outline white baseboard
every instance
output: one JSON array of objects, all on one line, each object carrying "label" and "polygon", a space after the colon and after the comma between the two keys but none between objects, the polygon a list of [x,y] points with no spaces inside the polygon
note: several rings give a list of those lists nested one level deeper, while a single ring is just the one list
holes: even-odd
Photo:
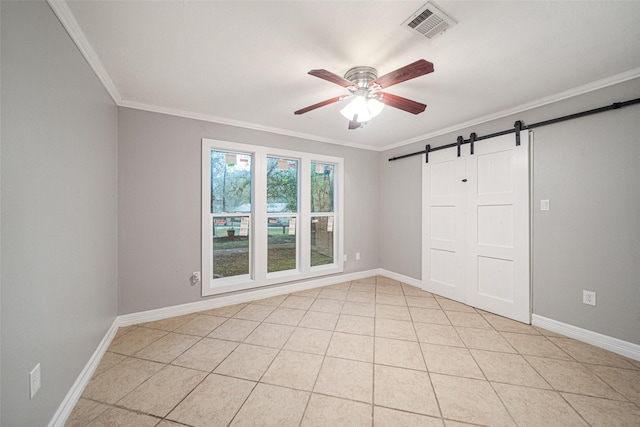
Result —
[{"label": "white baseboard", "polygon": [[382,269],[374,269],[365,271],[330,276],[303,282],[246,291],[230,295],[224,295],[195,302],[118,316],[114,321],[88,362],[74,383],[48,425],[48,427],[63,427],[112,341],[119,327],[128,326],[211,309],[305,290],[379,275],[383,275],[417,287],[421,287],[421,281],[389,271]]},{"label": "white baseboard", "polygon": [[538,315],[532,314],[532,325],[576,339],[627,357],[640,361],[640,345],[629,342],[584,329],[568,324],[564,323]]},{"label": "white baseboard", "polygon": [[403,275],[387,270],[383,269],[379,269],[379,275],[381,275],[397,280],[406,284],[414,286],[422,289],[422,282],[420,279],[416,279],[408,276]]},{"label": "white baseboard", "polygon": [[232,295],[222,296],[200,301],[136,313],[118,316],[109,329],[74,383],[48,425],[48,427],[63,427],[112,341],[119,327],[129,326],[134,324],[153,321],[196,312],[270,297],[339,283],[346,281],[356,280],[381,274],[380,268],[366,271],[337,275],[304,282],[248,291]]},{"label": "white baseboard", "polygon": [[[378,275],[383,275],[410,285],[422,288],[421,280],[383,269],[373,269],[367,271],[337,275],[304,282],[242,292],[237,294],[222,296],[196,302],[141,312],[118,316],[108,330],[49,423],[47,427],[63,427],[100,362],[120,327],[172,317],[244,302],[305,290]],[[636,360],[640,360],[640,345],[632,343],[533,314],[532,319],[533,325],[579,340]]]},{"label": "white baseboard", "polygon": [[118,329],[118,318],[116,318],[74,383],[49,423],[47,427],[63,427],[78,401],[86,386],[89,382],[101,360],[108,348]]},{"label": "white baseboard", "polygon": [[271,297],[339,283],[347,281],[356,280],[381,274],[379,268],[367,271],[330,276],[298,283],[288,284],[253,290],[249,290],[229,295],[223,295],[195,302],[124,315],[118,317],[118,327],[127,326],[145,322],[149,322],[192,313],[235,304],[248,302]]}]

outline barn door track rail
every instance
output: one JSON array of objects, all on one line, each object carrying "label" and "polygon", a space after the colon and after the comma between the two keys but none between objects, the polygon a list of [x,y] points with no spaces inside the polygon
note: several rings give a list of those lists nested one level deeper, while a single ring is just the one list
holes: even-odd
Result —
[{"label": "barn door track rail", "polygon": [[622,102],[616,102],[610,105],[544,121],[527,125],[519,120],[515,122],[513,128],[487,135],[479,136],[475,133],[471,133],[469,139],[465,139],[461,136],[457,136],[457,142],[432,148],[428,143],[424,150],[394,157],[387,159],[393,161],[424,154],[425,154],[427,164],[429,160],[429,153],[432,152],[455,147],[457,148],[457,156],[460,157],[461,153],[460,145],[470,144],[470,154],[474,155],[474,144],[479,141],[499,136],[515,133],[515,138],[516,146],[520,146],[520,131],[526,130],[553,124],[578,118],[611,110],[617,109],[640,103],[640,98]]}]

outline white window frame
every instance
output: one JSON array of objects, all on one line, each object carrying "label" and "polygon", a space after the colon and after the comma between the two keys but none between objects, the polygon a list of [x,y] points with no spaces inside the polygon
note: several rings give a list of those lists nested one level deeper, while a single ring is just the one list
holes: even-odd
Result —
[{"label": "white window frame", "polygon": [[[344,198],[344,158],[302,152],[202,138],[202,227],[201,231],[202,249],[202,296],[207,296],[301,280],[343,272],[344,224],[343,216]],[[252,155],[252,211],[250,215],[250,273],[248,278],[244,275],[212,280],[212,218],[210,200],[211,196],[210,155],[211,150],[248,153]],[[297,239],[297,269],[267,273],[267,218],[279,215],[275,213],[267,213],[266,176],[267,157],[278,157],[299,160],[299,173],[298,188],[299,198],[296,229]],[[334,176],[334,209],[332,213],[310,213],[311,162],[316,162],[335,165]],[[311,216],[334,216],[334,263],[325,265],[311,267]]]}]

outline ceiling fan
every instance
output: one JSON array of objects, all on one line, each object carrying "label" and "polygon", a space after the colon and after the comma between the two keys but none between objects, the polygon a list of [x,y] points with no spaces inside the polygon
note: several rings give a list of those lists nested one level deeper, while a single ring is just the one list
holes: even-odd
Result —
[{"label": "ceiling fan", "polygon": [[433,72],[434,68],[433,63],[421,59],[378,78],[376,68],[364,66],[354,67],[347,71],[344,77],[323,69],[311,70],[308,74],[345,87],[348,91],[348,95],[338,96],[318,103],[293,112],[297,115],[303,114],[321,107],[346,99],[354,99],[340,111],[349,121],[348,129],[357,129],[381,112],[382,108],[386,105],[414,114],[419,114],[425,110],[427,105],[382,91],[393,85]]}]

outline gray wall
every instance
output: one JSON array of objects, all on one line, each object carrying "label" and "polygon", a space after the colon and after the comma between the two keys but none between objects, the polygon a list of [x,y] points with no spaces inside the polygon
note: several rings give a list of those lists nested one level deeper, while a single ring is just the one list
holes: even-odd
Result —
[{"label": "gray wall", "polygon": [[[119,313],[125,314],[202,300],[200,284],[191,287],[189,280],[191,273],[200,270],[201,258],[201,219],[201,141],[203,137],[215,139],[337,156],[345,158],[345,251],[349,260],[345,264],[345,273],[369,270],[379,267],[379,178],[377,172],[378,152],[363,150],[183,118],[125,108],[119,108],[118,163],[119,277]],[[361,260],[355,261],[355,252],[361,252]]]},{"label": "gray wall", "polygon": [[[534,197],[534,285],[534,313],[553,319],[635,343],[640,345],[640,212],[640,104],[622,110],[600,114],[575,122],[541,128],[535,132]],[[582,290],[597,291],[597,307],[582,304]],[[550,212],[540,212],[540,199],[550,199]],[[619,100],[631,99],[630,91],[620,94]],[[640,81],[636,86],[634,97],[640,97]]]},{"label": "gray wall", "polygon": [[[533,183],[533,312],[545,317],[631,342],[640,344],[640,223],[638,216],[640,210],[640,143],[640,104],[630,107],[536,129],[532,157],[534,178]],[[624,83],[429,140],[381,153],[379,161],[381,181],[381,224],[393,222],[399,217],[406,218],[408,227],[421,231],[421,156],[388,163],[390,157],[422,150],[427,143],[434,147],[454,142],[459,134],[467,138],[471,132],[483,135],[510,128],[517,119],[529,124],[640,97],[640,78]],[[382,230],[380,250],[381,267],[419,279],[421,275],[421,245],[419,233],[394,240],[391,228]],[[597,308],[582,304],[582,289],[597,291]],[[540,212],[540,199],[550,199],[550,212]]]},{"label": "gray wall", "polygon": [[[117,315],[117,223],[116,190],[117,108],[45,2],[9,2],[1,1],[2,148],[1,165],[1,282],[1,326],[2,416],[0,423],[4,426],[44,426],[49,422]],[[29,400],[28,373],[37,363],[41,364],[42,387],[33,400]]]}]

